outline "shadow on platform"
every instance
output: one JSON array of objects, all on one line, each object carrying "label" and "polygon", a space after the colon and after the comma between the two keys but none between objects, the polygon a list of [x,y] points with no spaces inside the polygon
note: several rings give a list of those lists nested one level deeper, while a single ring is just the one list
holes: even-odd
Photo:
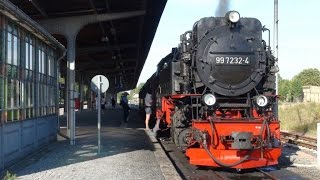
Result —
[{"label": "shadow on platform", "polygon": [[[18,177],[31,174],[54,169],[61,169],[78,163],[75,167],[80,168],[84,168],[87,166],[96,166],[95,160],[100,159],[111,166],[114,165],[119,166],[122,162],[124,167],[129,163],[126,159],[143,157],[134,161],[141,161],[141,159],[147,164],[151,164],[156,160],[146,156],[153,156],[154,147],[150,141],[148,136],[143,129],[144,125],[143,120],[139,115],[137,110],[131,110],[129,121],[127,125],[122,124],[123,114],[122,109],[106,109],[102,116],[101,139],[101,153],[98,155],[97,136],[97,113],[93,111],[76,112],[76,122],[77,126],[76,131],[76,145],[73,146],[69,145],[69,140],[59,137],[57,142],[46,147],[32,156],[25,159],[13,167],[12,170]],[[61,132],[66,134],[66,118],[60,118]]]}]

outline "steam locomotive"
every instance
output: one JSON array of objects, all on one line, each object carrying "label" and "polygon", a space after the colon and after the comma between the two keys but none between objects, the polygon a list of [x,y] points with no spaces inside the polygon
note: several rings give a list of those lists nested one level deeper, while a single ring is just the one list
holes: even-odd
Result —
[{"label": "steam locomotive", "polygon": [[[277,97],[275,89],[276,78],[275,74],[278,70],[276,59],[272,54],[270,46],[270,31],[262,25],[258,19],[252,18],[242,18],[237,11],[230,11],[223,17],[205,17],[195,23],[192,30],[186,32],[180,36],[180,43],[177,48],[173,48],[171,52],[159,62],[157,70],[146,83],[140,92],[141,103],[146,92],[151,89],[154,100],[154,115],[164,125],[162,129],[170,129],[170,135],[173,141],[185,154],[189,158],[189,162],[195,165],[219,167],[228,167],[238,169],[254,168],[278,164],[278,159],[281,153],[280,130],[279,121],[277,117]],[[264,31],[269,31],[269,39],[268,43],[261,38]]]}]

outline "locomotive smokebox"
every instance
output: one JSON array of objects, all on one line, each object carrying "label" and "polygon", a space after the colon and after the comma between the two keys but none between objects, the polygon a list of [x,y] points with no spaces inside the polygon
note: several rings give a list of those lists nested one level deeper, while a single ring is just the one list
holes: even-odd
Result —
[{"label": "locomotive smokebox", "polygon": [[198,74],[203,83],[216,93],[226,96],[238,96],[246,93],[253,89],[261,80],[265,73],[266,62],[265,54],[263,53],[262,34],[261,30],[262,28],[260,21],[254,18],[242,18],[230,27],[230,20],[226,17],[210,18],[203,18],[196,23],[193,30],[197,35],[196,43],[199,44],[196,54],[196,64]]}]

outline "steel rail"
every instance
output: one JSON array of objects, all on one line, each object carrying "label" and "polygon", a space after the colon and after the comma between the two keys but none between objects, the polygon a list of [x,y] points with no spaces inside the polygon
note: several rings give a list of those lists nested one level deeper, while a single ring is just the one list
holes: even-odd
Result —
[{"label": "steel rail", "polygon": [[281,135],[290,137],[301,140],[307,141],[311,143],[315,143],[316,145],[317,141],[317,138],[308,137],[306,136],[300,135],[296,133],[282,132],[281,131]]},{"label": "steel rail", "polygon": [[308,148],[315,150],[317,149],[317,139],[315,138],[304,136],[300,135],[296,133],[285,132],[281,132],[281,137],[282,141],[286,142],[290,144],[294,144],[300,146]]},{"label": "steel rail", "polygon": [[258,168],[257,167],[257,171],[262,173],[263,174],[267,177],[271,179],[272,180],[278,180],[278,178],[277,178],[271,174],[262,170]]}]

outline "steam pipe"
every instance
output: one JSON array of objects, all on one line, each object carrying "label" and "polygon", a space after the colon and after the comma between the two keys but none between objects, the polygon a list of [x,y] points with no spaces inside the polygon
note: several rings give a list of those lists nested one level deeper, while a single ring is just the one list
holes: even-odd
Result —
[{"label": "steam pipe", "polygon": [[269,29],[264,26],[262,30],[264,31],[268,31],[268,46],[267,47],[269,51],[270,49],[271,44],[270,41],[271,43],[270,39],[271,35],[270,34],[270,29]]}]

